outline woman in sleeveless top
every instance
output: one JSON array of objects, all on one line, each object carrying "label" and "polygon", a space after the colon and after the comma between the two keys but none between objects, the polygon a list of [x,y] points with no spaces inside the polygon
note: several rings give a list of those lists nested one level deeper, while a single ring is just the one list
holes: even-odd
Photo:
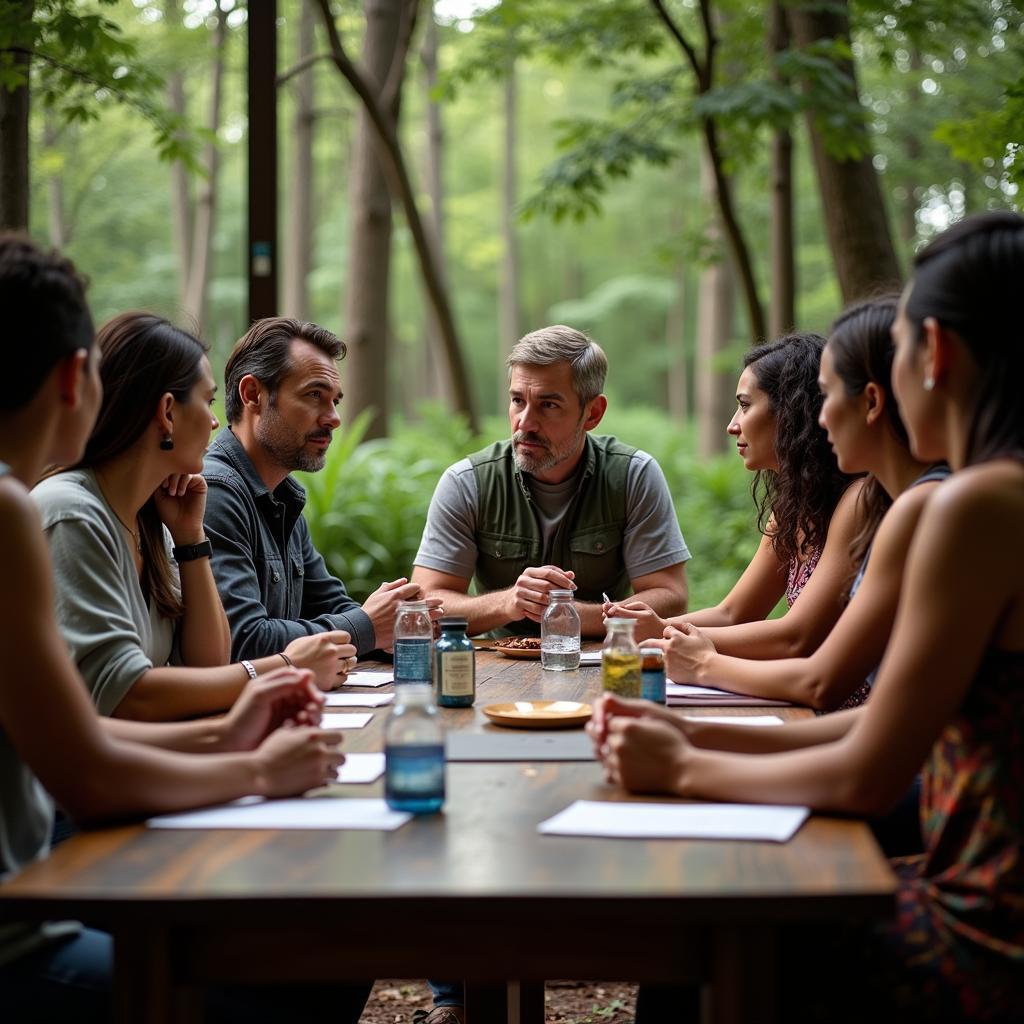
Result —
[{"label": "woman in sleeveless top", "polygon": [[310,669],[322,690],[336,687],[355,663],[355,649],[341,630],[298,638],[281,653],[230,665],[230,632],[210,566],[210,547],[202,529],[207,485],[201,474],[203,454],[218,423],[211,408],[216,389],[203,343],[156,315],[126,312],[106,324],[97,332],[103,399],[96,426],[79,463],[42,481],[34,490],[59,584],[58,620],[73,657],[102,715],[158,721],[176,720],[226,710],[251,679],[286,664]]},{"label": "woman in sleeveless top", "polygon": [[[845,588],[853,567],[849,559],[850,544],[863,527],[857,499],[861,484],[840,470],[818,423],[822,399],[818,387],[818,370],[825,339],[815,334],[794,334],[755,348],[746,354],[737,389],[737,410],[727,428],[746,467],[755,474],[753,488],[762,540],[744,573],[719,605],[668,619],[659,618],[644,602],[628,601],[605,606],[605,614],[635,618],[637,640],[663,636],[666,627],[692,624],[702,627],[721,652],[744,658],[776,658],[805,655],[814,650],[831,629],[843,608]],[[784,595],[790,608],[780,619],[765,619]]]},{"label": "woman in sleeveless top", "polygon": [[[925,853],[894,862],[899,878],[897,917],[883,926],[795,934],[782,951],[784,1020],[1008,1021],[1024,1019],[1024,580],[1024,408],[1019,391],[1024,374],[1018,291],[1024,275],[1024,217],[995,211],[955,224],[920,252],[894,327],[893,383],[915,455],[923,461],[946,459],[954,474],[930,499],[912,541],[896,621],[870,700],[859,708],[770,730],[728,729],[697,737],[638,703],[604,700],[599,707],[593,733],[610,777],[634,791],[666,790],[685,797],[806,804],[816,810],[867,815],[883,811],[899,797],[923,762],[921,817]],[[722,751],[776,754],[770,759],[730,756]],[[644,717],[624,730],[625,715]]]},{"label": "woman in sleeveless top", "polygon": [[670,632],[670,639],[651,642],[664,649],[669,674],[675,681],[725,687],[745,694],[794,702],[827,712],[863,703],[892,629],[909,544],[929,493],[948,473],[946,466],[932,467],[914,457],[892,393],[891,370],[893,351],[891,333],[899,297],[889,296],[853,306],[835,321],[822,356],[819,380],[824,398],[820,422],[844,472],[868,474],[860,493],[863,528],[851,545],[851,558],[861,566],[850,587],[850,603],[822,645],[810,657],[769,660],[740,659],[718,652],[706,633],[692,624]]}]

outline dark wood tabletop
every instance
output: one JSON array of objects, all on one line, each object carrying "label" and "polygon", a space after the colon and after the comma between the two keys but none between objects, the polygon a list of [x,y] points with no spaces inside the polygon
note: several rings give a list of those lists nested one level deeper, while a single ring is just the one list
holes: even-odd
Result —
[{"label": "dark wood tabletop", "polygon": [[[578,799],[624,800],[625,794],[605,784],[597,762],[448,764],[447,799],[443,813],[415,819],[394,833],[347,831],[153,831],[136,824],[79,834],[0,889],[0,919],[77,917],[115,932],[122,1016],[153,1020],[172,1019],[156,1004],[171,985],[214,980],[294,981],[374,977],[463,977],[471,981],[468,1010],[473,1020],[494,1024],[507,1018],[503,982],[522,982],[532,998],[508,1003],[521,1021],[539,1021],[536,994],[544,978],[704,979],[713,985],[713,1020],[771,1020],[764,998],[771,985],[773,940],[777,927],[792,921],[845,921],[890,913],[895,883],[888,864],[862,822],[813,816],[789,843],[603,839],[540,836],[536,825]],[[448,729],[495,730],[479,710],[483,704],[520,699],[592,700],[600,690],[600,669],[587,667],[572,673],[543,672],[538,662],[506,659],[480,651],[476,708],[440,711]],[[346,733],[346,747],[353,751],[381,749],[387,707],[375,709],[369,726]],[[685,713],[808,715],[804,709],[690,708]],[[328,792],[337,796],[382,796],[383,782],[367,786],[332,786]]]}]

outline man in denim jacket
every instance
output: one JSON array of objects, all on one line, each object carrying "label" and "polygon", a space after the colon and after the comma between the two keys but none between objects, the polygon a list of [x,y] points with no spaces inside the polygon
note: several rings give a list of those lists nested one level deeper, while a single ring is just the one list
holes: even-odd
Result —
[{"label": "man in denim jacket", "polygon": [[232,658],[254,658],[282,650],[293,638],[322,631],[345,630],[360,654],[390,646],[397,602],[420,597],[420,587],[403,579],[383,583],[361,606],[349,596],[343,583],[330,573],[321,554],[314,548],[302,513],[307,493],[289,474],[294,470],[313,472],[322,470],[333,431],[340,423],[337,406],[342,396],[337,361],[345,356],[345,344],[326,328],[288,318],[269,318],[257,321],[233,349],[225,369],[226,428],[210,445],[203,470],[209,487],[204,526],[213,546],[212,568],[232,631]]}]

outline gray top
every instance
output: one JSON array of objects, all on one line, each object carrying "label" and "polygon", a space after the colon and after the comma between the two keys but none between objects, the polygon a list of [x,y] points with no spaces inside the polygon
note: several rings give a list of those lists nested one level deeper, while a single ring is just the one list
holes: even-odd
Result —
[{"label": "gray top", "polygon": [[[47,855],[53,822],[54,808],[52,799],[18,753],[2,725],[0,723],[0,884],[23,867]],[[0,966],[24,954],[44,943],[78,928],[74,923],[50,923],[8,922],[0,925]],[[0,680],[0,685],[20,685],[20,681],[5,677]],[[0,478],[10,473],[9,467],[0,461]]]},{"label": "gray top", "polygon": [[[101,714],[111,715],[137,680],[150,668],[181,662],[174,649],[175,623],[161,616],[155,605],[150,608],[143,593],[133,559],[130,536],[109,507],[91,470],[76,470],[55,475],[37,485],[31,493],[40,511],[53,560],[57,619],[72,656]],[[170,539],[165,529],[165,541],[170,551]],[[172,560],[171,569],[176,578],[177,567]]]},{"label": "gray top", "polygon": [[[628,576],[633,579],[688,560],[690,554],[681,533],[664,476],[657,462],[647,453],[637,450],[631,458],[627,475],[626,526],[623,541],[623,559]],[[414,564],[467,579],[473,578],[477,559],[476,533],[478,492],[474,470],[468,457],[448,468],[440,479],[431,501],[426,524]],[[546,484],[525,473],[522,477],[530,489],[546,548],[578,487],[576,475],[559,484]]]}]

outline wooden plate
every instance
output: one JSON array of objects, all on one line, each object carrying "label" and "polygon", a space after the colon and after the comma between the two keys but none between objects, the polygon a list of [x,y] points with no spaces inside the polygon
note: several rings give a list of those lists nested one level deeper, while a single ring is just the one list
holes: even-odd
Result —
[{"label": "wooden plate", "polygon": [[[497,641],[492,644],[491,649],[503,656],[514,659],[536,660],[541,658],[541,652],[539,647],[535,648],[510,648],[498,645],[503,641]],[[520,637],[502,638],[505,640],[524,639]]]},{"label": "wooden plate", "polygon": [[542,700],[491,704],[481,708],[482,712],[493,722],[498,725],[517,728],[534,728],[541,729],[572,728],[584,725],[592,716],[591,704],[572,701],[560,701]]}]

